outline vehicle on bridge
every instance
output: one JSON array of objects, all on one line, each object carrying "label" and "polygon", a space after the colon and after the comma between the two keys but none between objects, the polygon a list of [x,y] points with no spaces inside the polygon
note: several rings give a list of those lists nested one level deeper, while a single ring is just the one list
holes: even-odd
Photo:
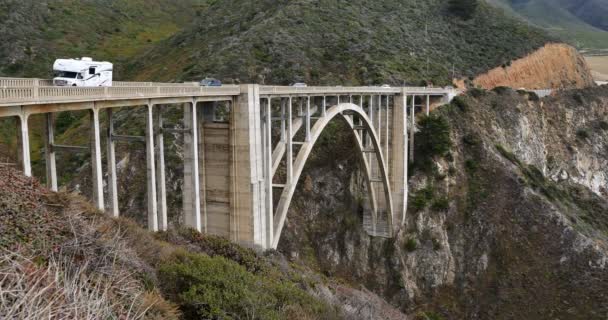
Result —
[{"label": "vehicle on bridge", "polygon": [[206,78],[202,80],[201,80],[199,84],[200,86],[209,87],[218,87],[222,86],[222,82],[220,80],[213,78]]},{"label": "vehicle on bridge", "polygon": [[112,82],[113,64],[109,62],[101,62],[93,61],[93,58],[84,57],[81,59],[57,59],[53,65],[54,75],[53,84],[56,86],[72,86],[87,87],[112,86]]}]

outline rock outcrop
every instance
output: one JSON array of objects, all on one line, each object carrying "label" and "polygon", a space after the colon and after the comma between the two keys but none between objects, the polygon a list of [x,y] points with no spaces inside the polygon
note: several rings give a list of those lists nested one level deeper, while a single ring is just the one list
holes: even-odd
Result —
[{"label": "rock outcrop", "polygon": [[450,319],[522,319],[541,318],[604,319],[608,313],[608,203],[606,172],[608,143],[608,87],[568,91],[541,101],[533,94],[502,89],[497,92],[474,90],[469,95],[434,111],[450,120],[452,148],[446,157],[424,160],[433,162],[431,169],[415,167],[410,182],[411,191],[407,222],[395,239],[370,238],[362,229],[361,224],[365,190],[357,177],[361,171],[351,153],[341,150],[348,147],[348,141],[338,137],[336,143],[317,146],[317,158],[304,173],[309,177],[308,187],[299,189],[291,209],[279,250],[298,261],[313,266],[327,275],[363,286],[383,296],[393,305],[412,315]]}]

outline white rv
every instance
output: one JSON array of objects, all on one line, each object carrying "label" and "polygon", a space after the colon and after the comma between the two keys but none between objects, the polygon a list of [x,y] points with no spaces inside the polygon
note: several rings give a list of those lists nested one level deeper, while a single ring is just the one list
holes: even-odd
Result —
[{"label": "white rv", "polygon": [[57,59],[53,66],[54,74],[53,84],[57,86],[82,86],[87,87],[108,86],[112,86],[112,77],[113,67],[112,63],[106,62],[97,62],[88,57],[84,57],[81,59]]}]

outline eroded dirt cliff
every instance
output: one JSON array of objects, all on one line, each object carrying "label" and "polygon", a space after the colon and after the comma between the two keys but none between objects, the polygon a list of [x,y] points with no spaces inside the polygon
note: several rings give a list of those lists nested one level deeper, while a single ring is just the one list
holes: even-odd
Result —
[{"label": "eroded dirt cliff", "polygon": [[[583,56],[578,53],[576,49],[565,44],[548,44],[525,57],[506,63],[474,78],[472,82],[476,86],[488,89],[500,86],[506,86],[514,88],[537,89],[546,89],[553,88],[557,89],[570,88],[582,88],[595,85],[589,68]],[[465,81],[460,81],[456,84],[463,88]]]}]

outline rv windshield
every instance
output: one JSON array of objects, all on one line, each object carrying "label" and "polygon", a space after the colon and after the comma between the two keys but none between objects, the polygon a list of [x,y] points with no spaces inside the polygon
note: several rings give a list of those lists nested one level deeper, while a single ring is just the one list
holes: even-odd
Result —
[{"label": "rv windshield", "polygon": [[74,79],[76,78],[78,74],[77,72],[61,71],[56,71],[55,73],[55,77],[68,78]]}]

